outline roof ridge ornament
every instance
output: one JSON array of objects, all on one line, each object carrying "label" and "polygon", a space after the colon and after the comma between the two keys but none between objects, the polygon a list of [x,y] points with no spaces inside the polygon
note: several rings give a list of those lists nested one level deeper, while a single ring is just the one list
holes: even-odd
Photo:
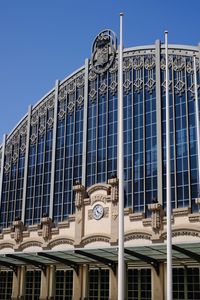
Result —
[{"label": "roof ridge ornament", "polygon": [[95,73],[100,74],[104,73],[106,71],[110,68],[114,61],[116,53],[117,45],[117,40],[116,35],[112,30],[108,29],[101,31],[96,37],[93,43],[92,48],[92,55],[91,59],[92,69]]}]

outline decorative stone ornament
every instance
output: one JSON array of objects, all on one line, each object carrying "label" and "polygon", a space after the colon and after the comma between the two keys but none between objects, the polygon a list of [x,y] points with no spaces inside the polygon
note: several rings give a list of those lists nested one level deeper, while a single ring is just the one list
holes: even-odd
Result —
[{"label": "decorative stone ornament", "polygon": [[22,242],[23,238],[23,227],[24,229],[23,223],[22,221],[17,219],[17,221],[16,219],[13,223],[14,236],[14,240],[17,242],[15,243],[19,243]]},{"label": "decorative stone ornament", "polygon": [[100,74],[101,74],[108,70],[111,66],[115,58],[116,53],[117,43],[116,35],[113,31],[109,30],[105,30],[101,32],[100,32],[95,39],[92,48],[92,56],[91,61],[92,65],[92,69],[95,73]]},{"label": "decorative stone ornament", "polygon": [[152,213],[151,218],[151,222],[152,228],[154,231],[158,231],[162,229],[162,225],[163,213],[162,205],[159,203],[151,203],[153,204],[148,204],[148,208]]},{"label": "decorative stone ornament", "polygon": [[85,198],[86,194],[85,187],[81,185],[81,184],[77,182],[75,186],[73,186],[73,190],[75,193],[75,206],[77,210],[80,210],[83,204],[84,196]]},{"label": "decorative stone ornament", "polygon": [[47,241],[51,239],[51,233],[52,223],[52,219],[48,217],[43,217],[41,220],[42,236],[45,241]]},{"label": "decorative stone ornament", "polygon": [[118,191],[118,186],[119,182],[118,178],[113,176],[114,177],[108,180],[108,184],[112,185],[111,186],[111,200],[113,203],[117,203],[118,201],[119,192]]}]

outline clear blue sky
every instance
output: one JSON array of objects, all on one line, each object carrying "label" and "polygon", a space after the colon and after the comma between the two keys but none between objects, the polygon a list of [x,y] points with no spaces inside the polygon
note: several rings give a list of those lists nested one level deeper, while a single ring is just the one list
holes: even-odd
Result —
[{"label": "clear blue sky", "polygon": [[12,129],[27,112],[29,104],[34,104],[47,92],[53,87],[56,79],[63,79],[72,72],[84,64],[85,57],[90,57],[91,46],[93,39],[102,29],[109,28],[119,34],[119,11],[125,12],[124,22],[124,43],[125,47],[155,43],[156,39],[163,39],[165,29],[169,30],[169,43],[197,45],[200,41],[200,0],[165,0],[98,0],[28,0],[0,0],[0,144],[4,133],[9,133]]}]

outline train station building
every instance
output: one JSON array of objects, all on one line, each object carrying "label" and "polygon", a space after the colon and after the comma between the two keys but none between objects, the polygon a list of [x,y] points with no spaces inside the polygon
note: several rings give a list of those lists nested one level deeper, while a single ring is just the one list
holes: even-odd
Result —
[{"label": "train station building", "polygon": [[[118,209],[119,205],[118,188],[119,182],[117,168],[118,154],[117,150],[118,132],[118,56],[116,35],[110,30],[105,30],[97,35],[93,43],[91,57],[87,59],[82,67],[63,80],[57,80],[54,87],[37,104],[29,106],[27,113],[19,122],[9,135],[4,135],[0,149],[0,299],[54,300],[116,300],[118,280]],[[158,39],[153,45],[132,47],[123,49],[124,181],[124,232],[125,292],[127,300],[165,300],[167,288],[166,279],[166,125],[165,111],[166,81],[165,75],[166,59],[163,44]],[[169,45],[168,54],[170,114],[170,126],[172,230],[173,244],[172,248],[173,270],[173,299],[200,299],[200,217],[198,141],[195,114],[195,90],[200,96],[200,73],[199,68],[200,46]],[[198,77],[195,86],[194,71]],[[196,66],[194,66],[194,54],[196,58]]]}]

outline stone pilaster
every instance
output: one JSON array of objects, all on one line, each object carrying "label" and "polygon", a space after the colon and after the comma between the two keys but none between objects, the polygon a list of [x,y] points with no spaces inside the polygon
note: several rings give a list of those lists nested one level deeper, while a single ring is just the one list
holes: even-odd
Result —
[{"label": "stone pilaster", "polygon": [[21,269],[22,268],[18,267],[17,271],[17,275],[14,271],[13,274],[12,292],[11,299],[14,300],[15,300],[19,299],[20,289],[20,285],[21,273]]},{"label": "stone pilaster", "polygon": [[54,300],[55,298],[56,281],[55,278],[56,280],[56,267],[52,265],[53,266],[50,266],[49,282],[49,295],[48,300]]},{"label": "stone pilaster", "polygon": [[112,178],[108,180],[108,184],[111,185],[111,217],[110,215],[111,221],[111,238],[110,242],[112,245],[116,245],[118,240],[118,179],[116,178]]},{"label": "stone pilaster", "polygon": [[[26,272],[26,266],[20,266],[18,270],[18,276],[13,275],[13,285],[12,296],[15,296],[16,294],[14,290],[16,287],[18,290],[19,291],[17,300],[21,300],[25,299],[25,288]],[[14,300],[15,298],[10,297]]]},{"label": "stone pilaster", "polygon": [[82,299],[81,298],[82,292],[82,288],[83,272],[83,267],[80,266],[79,269],[79,273],[77,274],[74,270],[73,273],[73,296],[72,300]]},{"label": "stone pilaster", "polygon": [[50,266],[47,266],[46,269],[46,274],[43,272],[41,272],[41,279],[40,294],[40,298],[38,299],[42,300],[46,300],[49,299],[50,282]]},{"label": "stone pilaster", "polygon": [[86,194],[85,188],[83,185],[79,184],[78,184],[74,186],[73,189],[75,193],[75,205],[76,209],[75,214],[75,241],[74,245],[77,246],[79,246],[81,242],[82,238],[84,234],[84,208],[83,201]]},{"label": "stone pilaster", "polygon": [[111,269],[110,268],[109,275],[109,300],[117,300],[117,293],[118,289],[117,284],[117,277]]},{"label": "stone pilaster", "polygon": [[82,267],[82,296],[81,300],[87,300],[88,298],[88,274],[89,270],[88,265],[86,265]]},{"label": "stone pilaster", "polygon": [[160,263],[159,270],[159,276],[156,272],[154,268],[152,268],[152,299],[157,300],[162,300],[166,299],[164,297],[164,263]]}]

